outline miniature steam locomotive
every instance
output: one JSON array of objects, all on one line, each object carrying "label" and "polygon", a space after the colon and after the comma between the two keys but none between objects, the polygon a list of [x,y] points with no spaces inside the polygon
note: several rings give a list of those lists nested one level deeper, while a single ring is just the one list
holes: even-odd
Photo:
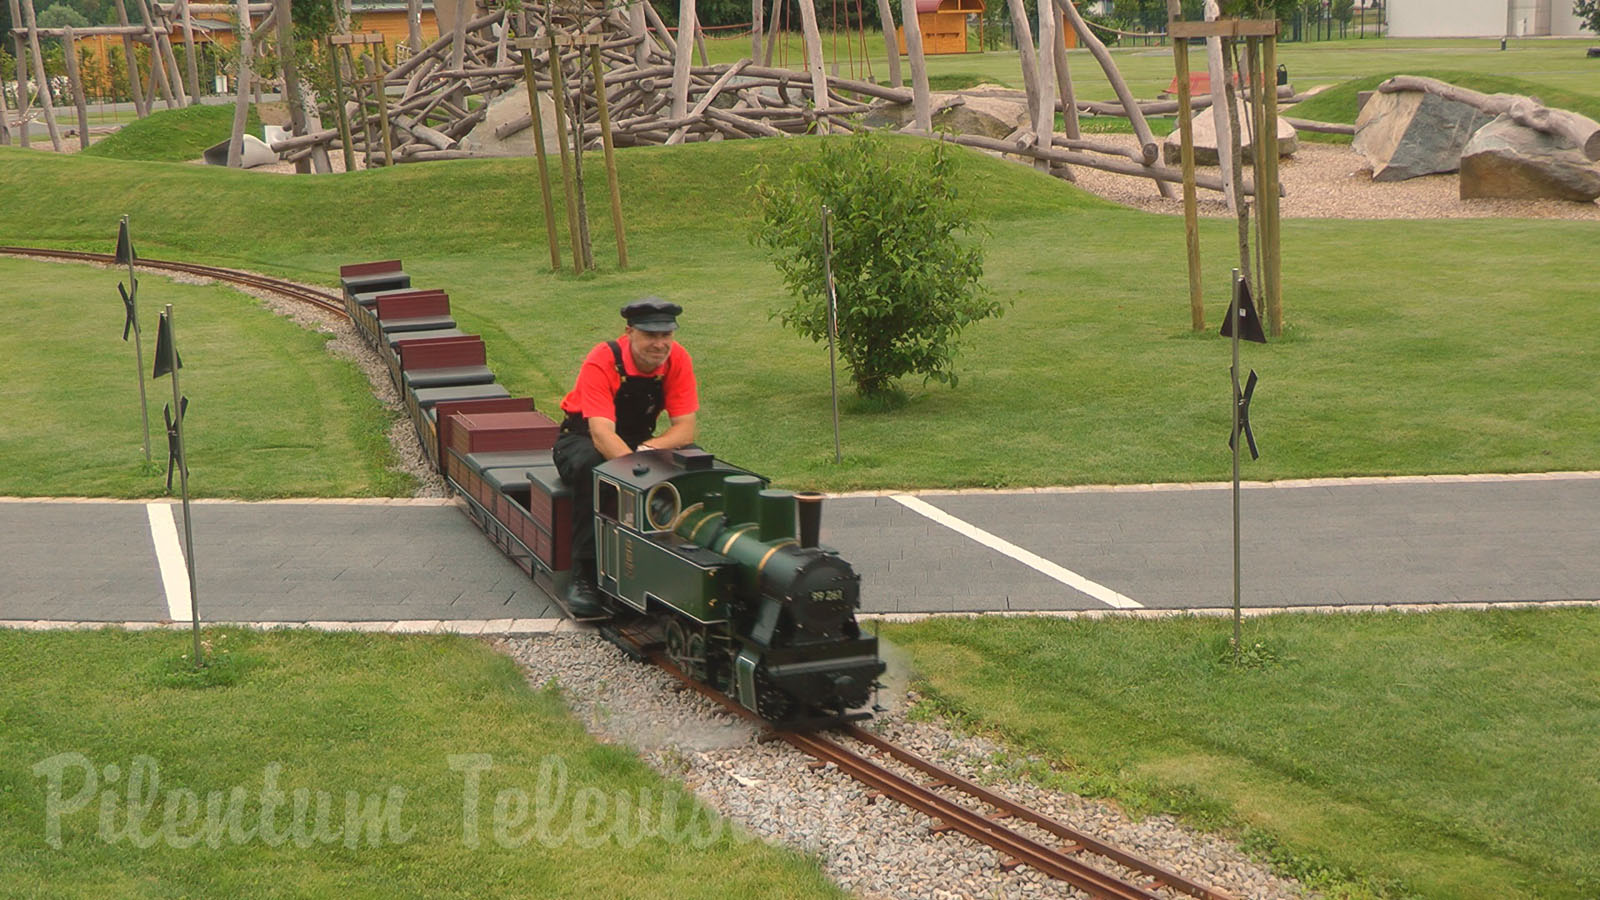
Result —
[{"label": "miniature steam locomotive", "polygon": [[[836,551],[817,545],[821,496],[769,489],[767,480],[696,449],[633,453],[596,466],[594,484],[598,583],[611,613],[608,626],[651,635],[681,670],[729,695],[767,720],[786,728],[859,717],[884,666],[877,654],[877,638],[862,634],[856,619],[861,579]],[[464,502],[467,515],[558,604],[570,579],[571,493],[556,473],[550,452],[560,428],[525,398],[513,398],[487,367],[483,341],[456,328],[445,292],[413,290],[398,260],[341,267],[346,307],[357,328],[384,356],[428,457]]]}]

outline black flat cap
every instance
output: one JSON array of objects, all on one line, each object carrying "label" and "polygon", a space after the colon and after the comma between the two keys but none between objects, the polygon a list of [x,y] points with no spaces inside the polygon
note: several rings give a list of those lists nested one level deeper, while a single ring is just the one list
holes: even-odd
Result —
[{"label": "black flat cap", "polygon": [[627,304],[621,308],[621,313],[630,327],[653,332],[674,332],[678,326],[676,317],[682,313],[682,306],[654,297],[649,297]]}]

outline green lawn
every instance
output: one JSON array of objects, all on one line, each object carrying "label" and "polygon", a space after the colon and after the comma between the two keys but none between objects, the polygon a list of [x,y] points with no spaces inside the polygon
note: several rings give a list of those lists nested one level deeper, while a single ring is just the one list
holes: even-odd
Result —
[{"label": "green lawn", "polygon": [[1393,615],[1282,615],[1248,621],[1245,641],[1262,667],[1238,669],[1225,663],[1228,623],[1215,617],[1154,620],[942,619],[886,628],[885,635],[909,650],[934,706],[1045,761],[1034,773],[1058,786],[1115,797],[1142,812],[1172,811],[1207,827],[1226,827],[1281,868],[1343,896],[1459,898],[1591,898],[1600,894],[1600,747],[1593,738],[1600,728],[1600,610],[1569,609]]},{"label": "green lawn", "polygon": [[568,715],[556,692],[531,689],[511,661],[472,639],[208,630],[216,662],[205,682],[194,682],[180,654],[190,646],[187,632],[0,633],[0,896],[36,898],[310,897],[763,898],[841,897],[812,860],[750,840],[700,806],[689,792],[657,776],[625,748],[595,744]]},{"label": "green lawn", "polygon": [[11,421],[0,433],[0,495],[150,497],[164,492],[167,445],[161,408],[172,400],[171,378],[151,381],[158,316],[165,304],[172,304],[181,358],[180,386],[191,403],[185,426],[193,494],[250,498],[321,496],[389,496],[414,490],[414,479],[388,468],[392,456],[383,433],[392,417],[380,408],[366,379],[353,366],[326,353],[325,338],[266,310],[257,299],[229,288],[180,284],[156,275],[141,275],[139,297],[153,466],[145,467],[135,347],[120,340],[125,313],[116,286],[127,281],[126,270],[0,258],[0,283],[7,286],[0,308],[0,358],[7,360]]}]

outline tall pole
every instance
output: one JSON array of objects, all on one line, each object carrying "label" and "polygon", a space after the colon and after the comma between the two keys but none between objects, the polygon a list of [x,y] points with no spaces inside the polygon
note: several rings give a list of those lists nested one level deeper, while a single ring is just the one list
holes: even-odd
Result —
[{"label": "tall pole", "polygon": [[1258,148],[1270,140],[1272,150],[1264,155],[1264,182],[1257,185],[1258,215],[1264,227],[1263,255],[1264,261],[1264,290],[1271,337],[1281,336],[1283,328],[1281,261],[1281,227],[1279,197],[1279,161],[1277,149],[1278,108],[1276,82],[1276,35],[1267,35],[1263,42],[1263,80],[1273,82],[1265,87],[1263,95],[1266,122],[1262,136],[1258,137]]},{"label": "tall pole", "polygon": [[615,163],[611,124],[601,62],[601,51],[598,43],[590,43],[590,56],[597,100],[597,108],[602,135],[602,144],[609,191],[614,232],[618,255],[618,269],[627,269],[627,249],[617,169]]},{"label": "tall pole", "polygon": [[519,38],[518,45],[523,54],[524,72],[534,135],[536,164],[540,183],[540,189],[548,240],[552,271],[559,271],[561,267],[559,243],[551,193],[551,187],[534,64],[535,37]]},{"label": "tall pole", "polygon": [[[1205,329],[1202,290],[1195,173],[1194,146],[1188,42],[1187,37],[1174,37],[1173,50],[1179,102],[1178,116],[1181,135],[1181,165],[1183,173],[1183,198],[1192,330],[1201,331]],[[1168,0],[1169,21],[1176,22],[1181,18],[1180,0]]]},{"label": "tall pole", "polygon": [[329,42],[327,49],[329,65],[335,89],[336,109],[336,120],[339,131],[345,168],[348,173],[356,170],[352,136],[349,120],[339,54],[333,41],[339,36],[334,36]]},{"label": "tall pole", "polygon": [[[903,85],[899,60],[898,40],[895,31],[892,11],[889,0],[876,0],[878,12],[881,21],[889,72],[890,86],[899,88]],[[756,7],[759,8],[759,0]]]},{"label": "tall pole", "polygon": [[1228,315],[1232,333],[1231,342],[1232,349],[1231,386],[1232,425],[1231,429],[1232,461],[1233,559],[1233,631],[1232,651],[1236,663],[1241,649],[1241,614],[1240,495],[1240,420],[1239,345],[1242,328],[1238,318],[1241,295],[1240,269],[1233,269],[1232,274],[1232,292]]},{"label": "tall pole", "polygon": [[830,378],[836,465],[842,462],[837,378],[836,370],[837,310],[836,286],[831,268],[832,242],[831,210],[825,205],[821,207],[824,269],[828,308],[828,323]]},{"label": "tall pole", "polygon": [[[128,291],[132,329],[136,350],[136,360],[140,398],[140,407],[143,429],[143,446],[146,465],[152,462],[148,405],[143,362],[141,330],[137,310],[137,296],[138,284],[136,279],[134,257],[130,235],[128,256],[129,284]],[[124,215],[121,219],[123,233],[130,233],[128,227],[129,215]]]},{"label": "tall pole", "polygon": [[183,432],[183,409],[179,378],[179,371],[172,304],[165,304],[165,315],[168,332],[172,337],[171,351],[173,356],[172,375],[173,403],[172,407],[177,438],[176,463],[180,479],[185,536],[185,551],[190,593],[194,663],[196,670],[204,665],[200,633],[201,617],[198,608],[191,511],[187,475],[186,454]]},{"label": "tall pole", "polygon": [[570,240],[574,256],[574,274],[582,274],[585,270],[582,253],[579,243],[579,228],[575,181],[567,140],[568,131],[565,110],[566,89],[560,48],[555,29],[550,26],[550,69],[552,80],[552,94],[556,116],[557,138],[560,149],[565,200]]},{"label": "tall pole", "polygon": [[28,120],[28,114],[31,104],[29,89],[27,51],[21,28],[16,27],[22,20],[18,0],[9,0],[9,8],[12,24],[11,32],[14,44],[14,48],[17,111],[19,120],[20,146],[30,148],[30,138]]}]

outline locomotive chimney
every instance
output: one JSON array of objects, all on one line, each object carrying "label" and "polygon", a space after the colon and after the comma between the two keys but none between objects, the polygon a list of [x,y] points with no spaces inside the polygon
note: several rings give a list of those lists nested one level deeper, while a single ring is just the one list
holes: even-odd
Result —
[{"label": "locomotive chimney", "polygon": [[730,475],[724,481],[724,512],[726,522],[730,525],[757,522],[757,513],[758,493],[761,489],[762,481],[758,477],[747,475]]},{"label": "locomotive chimney", "polygon": [[810,548],[818,545],[820,534],[821,506],[823,494],[813,491],[805,491],[796,493],[799,529],[798,539],[801,547]]},{"label": "locomotive chimney", "polygon": [[796,525],[796,498],[792,492],[785,490],[762,490],[759,495],[760,506],[759,513],[759,539],[765,543],[787,538],[794,538]]}]

